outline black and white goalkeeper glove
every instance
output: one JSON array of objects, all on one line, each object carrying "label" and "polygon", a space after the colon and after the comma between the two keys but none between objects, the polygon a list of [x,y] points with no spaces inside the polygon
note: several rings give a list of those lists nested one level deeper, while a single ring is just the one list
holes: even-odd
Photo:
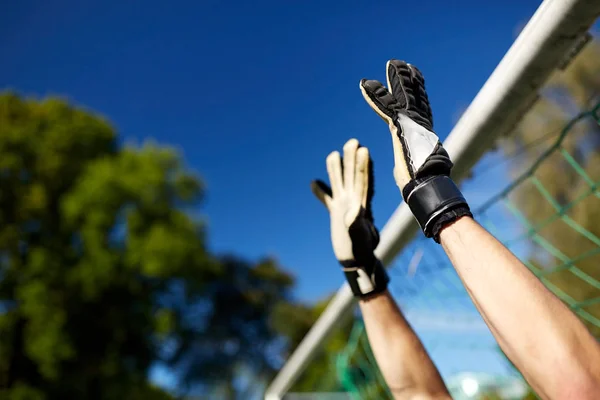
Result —
[{"label": "black and white goalkeeper glove", "polygon": [[374,251],[379,242],[379,234],[374,225],[371,209],[371,201],[373,194],[373,182],[372,169],[368,149],[360,146],[356,139],[350,139],[343,147],[343,161],[338,151],[332,152],[327,158],[326,162],[331,188],[319,180],[313,181],[311,187],[314,194],[326,207],[330,214],[331,236],[334,253],[340,263],[351,288],[356,297],[367,297],[386,290],[389,279],[384,268],[379,260],[374,256]]},{"label": "black and white goalkeeper glove", "polygon": [[383,86],[379,81],[361,79],[360,88],[366,101],[377,114],[387,122],[392,135],[395,162],[394,177],[402,193],[404,199],[427,237],[432,237],[439,243],[439,233],[444,227],[462,216],[472,216],[469,207],[460,191],[450,177],[452,162],[433,130],[432,114],[422,74],[416,67],[399,60],[389,60],[386,67],[388,89]]}]

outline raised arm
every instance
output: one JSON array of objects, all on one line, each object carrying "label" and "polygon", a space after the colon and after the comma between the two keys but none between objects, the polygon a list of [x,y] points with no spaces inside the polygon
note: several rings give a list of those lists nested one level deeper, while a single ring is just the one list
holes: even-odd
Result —
[{"label": "raised arm", "polygon": [[539,396],[549,399],[572,399],[583,400],[600,399],[600,346],[577,317],[532,274],[511,252],[471,218],[462,218],[442,230],[440,234],[441,243],[473,300],[505,353],[522,373]]},{"label": "raised arm", "polygon": [[312,190],[329,211],[333,249],[354,295],[358,297],[370,344],[380,369],[390,390],[396,399],[450,399],[448,393],[438,372],[418,338],[387,291],[388,277],[381,263],[374,255],[374,251],[379,241],[379,234],[373,223],[370,203],[373,192],[372,170],[368,150],[360,146],[356,139],[351,139],[345,144],[343,161],[338,151],[331,153],[327,158],[327,166],[331,187],[320,181],[313,182]]},{"label": "raised arm", "polygon": [[419,339],[388,292],[386,291],[378,295],[359,301],[369,341],[379,367],[389,388],[396,399],[412,399],[416,400],[437,399],[451,399],[439,373]]},{"label": "raised arm", "polygon": [[360,86],[367,103],[387,122],[391,132],[395,159],[394,176],[405,200],[426,235],[441,243],[462,280],[470,296],[503,350],[538,394],[546,399],[600,399],[600,346],[574,314],[557,298],[506,248],[473,220],[468,205],[458,188],[450,178],[452,163],[433,130],[432,117],[423,77],[415,67],[397,59],[387,63],[388,89],[376,81],[362,80]]}]

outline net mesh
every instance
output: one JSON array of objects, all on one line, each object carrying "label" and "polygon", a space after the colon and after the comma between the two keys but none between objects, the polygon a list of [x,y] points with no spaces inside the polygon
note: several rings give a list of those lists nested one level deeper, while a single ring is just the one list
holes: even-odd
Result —
[{"label": "net mesh", "polygon": [[[565,68],[554,73],[540,93],[540,97],[511,133],[498,142],[498,148],[491,150],[473,169],[474,173],[461,187],[478,221],[509,248],[542,282],[575,312],[596,338],[600,339],[600,199],[600,58],[600,45],[593,31],[593,39]],[[536,397],[504,355],[470,299],[441,246],[420,235],[405,248],[389,269],[391,280],[390,291],[440,371],[454,399],[520,399]],[[291,392],[334,393],[342,398],[369,399],[392,398],[378,368],[370,348],[361,318],[358,312],[354,319],[340,322],[336,331],[319,349],[312,362],[292,388]]]},{"label": "net mesh", "polygon": [[[600,103],[576,115],[562,102],[565,93],[550,93],[536,111],[516,129],[507,145],[485,157],[475,170],[479,178],[472,179],[463,189],[475,212],[476,219],[508,247],[543,283],[575,312],[600,341],[600,199]],[[522,398],[532,395],[516,371],[501,353],[492,336],[474,307],[455,272],[439,245],[420,237],[410,244],[390,269],[392,286],[390,290],[441,372],[455,398],[466,398],[475,390],[492,398]],[[369,346],[362,321],[357,318],[346,346],[336,359],[336,368],[341,386],[354,398],[367,399],[391,398]],[[506,187],[500,193],[497,187]]]}]

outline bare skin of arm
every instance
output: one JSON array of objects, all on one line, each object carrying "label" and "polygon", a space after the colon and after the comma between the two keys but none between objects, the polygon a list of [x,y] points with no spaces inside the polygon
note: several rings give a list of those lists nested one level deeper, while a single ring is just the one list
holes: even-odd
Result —
[{"label": "bare skin of arm", "polygon": [[572,399],[583,400],[600,398],[600,346],[579,319],[553,294],[503,245],[471,218],[463,217],[447,227],[440,234],[441,243],[472,299],[504,352],[521,372],[538,395],[545,399]]},{"label": "bare skin of arm", "polygon": [[371,347],[383,376],[395,399],[427,400],[432,399],[451,399],[439,373],[417,336],[402,314],[389,292],[386,291],[371,298],[359,302]]}]

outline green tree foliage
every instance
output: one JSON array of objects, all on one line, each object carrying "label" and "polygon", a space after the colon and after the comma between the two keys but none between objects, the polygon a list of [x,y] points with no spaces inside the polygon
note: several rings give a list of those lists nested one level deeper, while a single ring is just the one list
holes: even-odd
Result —
[{"label": "green tree foliage", "polygon": [[[309,366],[291,388],[291,392],[352,392],[363,398],[390,398],[389,393],[376,364],[367,339],[361,321],[356,321],[351,316],[342,321],[310,362]],[[295,349],[325,309],[331,299],[330,296],[312,306],[300,304],[280,303],[273,314],[272,323],[276,330],[287,339],[288,354]],[[354,345],[349,348],[349,343]]]},{"label": "green tree foliage", "polygon": [[[316,392],[343,391],[341,384],[338,379],[336,372],[336,359],[346,345],[352,328],[353,319],[344,320],[313,358],[309,366],[303,373],[291,389],[292,392]],[[326,307],[329,302],[330,298],[326,298],[313,306],[300,304],[279,303],[270,321],[274,327],[287,341],[287,351],[284,356],[289,355],[298,345]]]},{"label": "green tree foliage", "polygon": [[[218,398],[229,399],[245,399],[263,388],[257,388],[257,383],[264,385],[272,379],[276,370],[276,364],[273,359],[281,350],[275,343],[280,336],[272,326],[271,321],[276,305],[292,304],[289,299],[289,292],[294,282],[291,276],[282,270],[274,260],[266,259],[254,264],[229,256],[220,259],[222,274],[207,285],[204,296],[209,299],[210,309],[204,317],[192,322],[196,327],[192,334],[182,337],[182,350],[174,358],[178,364],[184,365],[186,370],[185,382],[192,385],[198,382],[209,381]],[[294,324],[293,315],[290,320],[282,322]],[[236,379],[240,380],[235,386]]]},{"label": "green tree foliage", "polygon": [[276,336],[267,319],[275,303],[285,300],[294,281],[272,259],[255,264],[234,258],[215,258],[205,249],[205,230],[201,222],[191,217],[190,209],[199,205],[203,192],[201,181],[185,169],[176,151],[151,145],[136,148],[120,146],[112,127],[99,117],[54,98],[39,102],[7,94],[0,96],[0,397],[10,399],[166,399],[172,397],[147,382],[148,369],[157,362],[175,368],[177,378],[189,385],[232,387],[231,378],[242,365],[262,376],[272,373],[267,347]]}]

